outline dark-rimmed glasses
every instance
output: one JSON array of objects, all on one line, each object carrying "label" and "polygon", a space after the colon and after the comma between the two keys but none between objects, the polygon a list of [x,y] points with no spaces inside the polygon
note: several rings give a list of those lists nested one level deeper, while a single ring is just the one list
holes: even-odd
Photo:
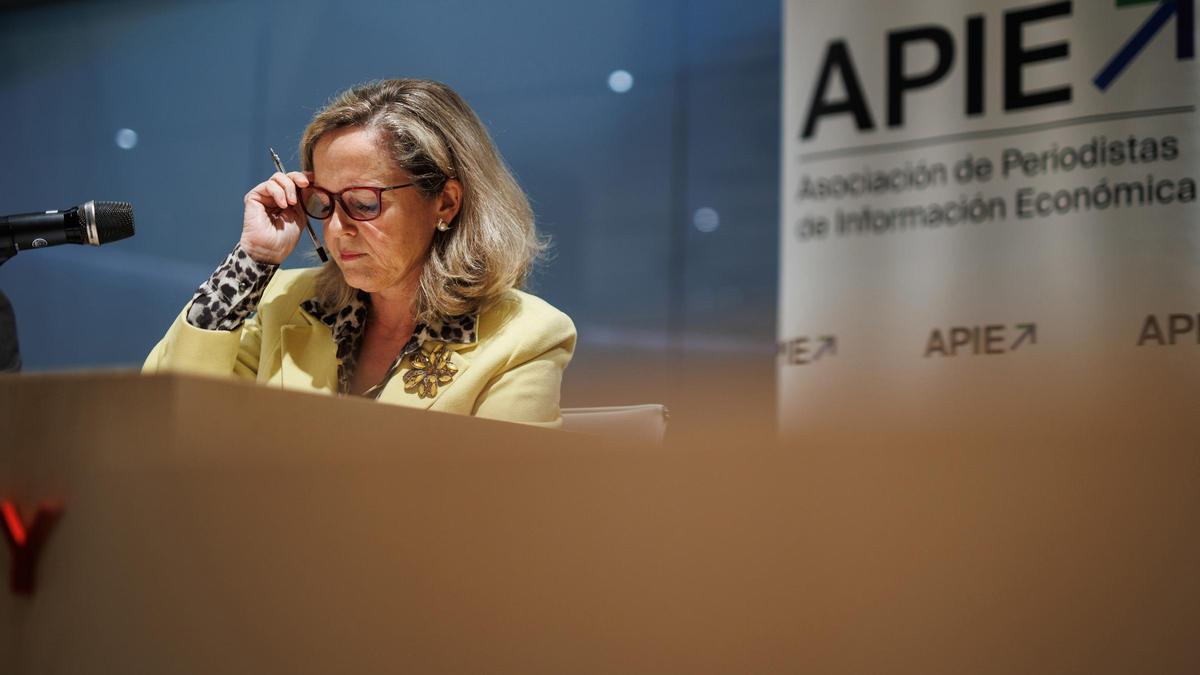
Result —
[{"label": "dark-rimmed glasses", "polygon": [[307,215],[318,220],[324,220],[332,215],[335,201],[340,204],[348,217],[358,221],[368,221],[377,218],[381,212],[381,193],[387,191],[413,186],[414,182],[386,187],[352,186],[335,193],[312,185],[300,189],[299,193],[301,206]]}]

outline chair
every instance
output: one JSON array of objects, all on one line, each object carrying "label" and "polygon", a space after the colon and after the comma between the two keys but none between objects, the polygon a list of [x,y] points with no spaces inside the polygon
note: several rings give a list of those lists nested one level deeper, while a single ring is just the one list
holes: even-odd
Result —
[{"label": "chair", "polygon": [[598,407],[566,408],[561,410],[563,421],[562,430],[584,433],[622,440],[632,440],[646,443],[661,444],[664,439],[669,412],[665,405],[657,404]]}]

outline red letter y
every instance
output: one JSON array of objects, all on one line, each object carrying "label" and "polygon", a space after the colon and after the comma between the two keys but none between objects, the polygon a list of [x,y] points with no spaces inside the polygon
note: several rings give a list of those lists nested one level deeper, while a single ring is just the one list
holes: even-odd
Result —
[{"label": "red letter y", "polygon": [[12,502],[4,501],[0,503],[0,520],[2,520],[4,534],[12,553],[11,590],[19,594],[31,594],[34,589],[36,562],[50,530],[62,512],[61,504],[45,503],[39,506],[28,526],[23,523],[16,507]]}]

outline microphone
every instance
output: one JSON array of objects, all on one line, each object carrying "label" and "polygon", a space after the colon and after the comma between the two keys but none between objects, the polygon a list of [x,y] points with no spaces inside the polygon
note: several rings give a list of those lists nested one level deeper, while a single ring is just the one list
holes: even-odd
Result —
[{"label": "microphone", "polygon": [[20,214],[0,217],[0,260],[6,259],[23,250],[47,247],[66,243],[85,244],[96,246],[134,236],[133,207],[127,202],[89,201],[76,207],[61,211]]}]

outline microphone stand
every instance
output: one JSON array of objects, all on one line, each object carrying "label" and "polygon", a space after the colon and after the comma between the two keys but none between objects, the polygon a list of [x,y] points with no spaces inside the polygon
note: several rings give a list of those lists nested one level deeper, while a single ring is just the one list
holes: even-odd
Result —
[{"label": "microphone stand", "polygon": [[[17,372],[21,371],[21,362],[17,334],[15,314],[7,296],[0,289],[0,373]],[[15,251],[0,248],[0,265],[15,255]]]},{"label": "microphone stand", "polygon": [[11,228],[6,225],[0,231],[0,265],[16,255],[18,251]]},{"label": "microphone stand", "polygon": [[21,362],[17,335],[15,315],[11,304],[6,296],[0,290],[0,373],[15,372],[21,371]]}]

